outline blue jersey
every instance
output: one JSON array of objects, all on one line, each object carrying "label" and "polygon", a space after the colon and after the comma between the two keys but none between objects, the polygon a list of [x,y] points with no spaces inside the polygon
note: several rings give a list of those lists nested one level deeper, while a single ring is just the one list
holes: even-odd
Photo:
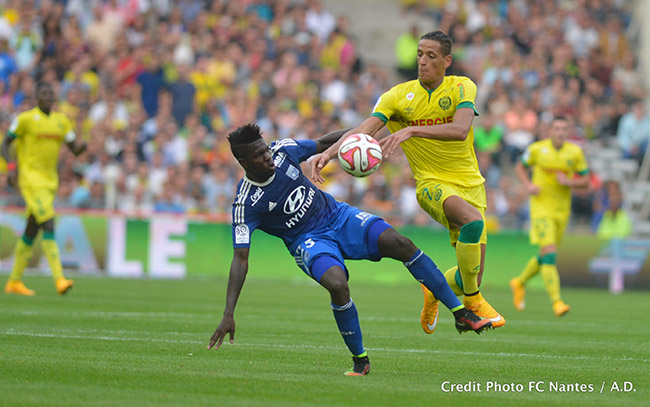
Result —
[{"label": "blue jersey", "polygon": [[270,148],[276,168],[273,176],[263,183],[257,183],[245,177],[239,182],[232,212],[232,238],[234,248],[250,247],[250,238],[254,230],[259,229],[271,235],[280,237],[289,249],[301,235],[326,226],[334,226],[340,222],[338,214],[342,207],[333,197],[317,188],[301,171],[300,163],[317,152],[317,143],[312,140],[302,140],[284,139],[271,144]]}]

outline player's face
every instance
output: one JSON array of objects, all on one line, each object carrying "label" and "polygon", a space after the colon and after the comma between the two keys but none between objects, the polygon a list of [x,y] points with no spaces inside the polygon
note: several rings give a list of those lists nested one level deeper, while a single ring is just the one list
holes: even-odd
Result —
[{"label": "player's face", "polygon": [[276,166],[275,165],[271,153],[269,145],[263,139],[252,144],[251,145],[248,153],[244,159],[245,165],[244,167],[248,177],[254,181],[261,182],[266,180],[274,174]]},{"label": "player's face", "polygon": [[54,92],[52,88],[47,86],[43,86],[45,87],[40,88],[37,94],[37,102],[40,108],[43,110],[49,111],[54,101]]},{"label": "player's face", "polygon": [[441,82],[444,77],[446,69],[450,66],[452,59],[451,55],[443,56],[440,43],[436,41],[427,39],[424,39],[419,42],[417,54],[418,56],[418,76],[421,82],[425,84]]},{"label": "player's face", "polygon": [[566,140],[569,134],[569,123],[565,120],[555,120],[551,123],[550,132],[550,136],[554,145],[561,146]]}]

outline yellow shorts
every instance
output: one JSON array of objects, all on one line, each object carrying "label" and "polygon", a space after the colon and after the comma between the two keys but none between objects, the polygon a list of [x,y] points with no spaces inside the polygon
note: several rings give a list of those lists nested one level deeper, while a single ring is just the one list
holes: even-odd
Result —
[{"label": "yellow shorts", "polygon": [[[453,246],[458,240],[460,230],[455,228],[450,228],[449,223],[444,212],[443,205],[446,199],[452,196],[458,196],[477,209],[480,213],[485,225],[486,195],[484,185],[480,185],[472,187],[464,187],[452,184],[447,184],[434,180],[427,180],[418,183],[416,187],[417,200],[420,206],[435,220],[447,228],[450,233],[450,241]],[[487,236],[486,229],[484,226],[480,241],[483,244],[487,243]]]},{"label": "yellow shorts", "polygon": [[21,193],[26,203],[26,214],[28,218],[32,214],[39,225],[40,224],[55,217],[54,202],[56,191],[52,189],[39,187],[21,187]]},{"label": "yellow shorts", "polygon": [[568,217],[533,216],[531,216],[531,223],[529,236],[531,244],[543,247],[559,244],[562,239],[568,223]]}]

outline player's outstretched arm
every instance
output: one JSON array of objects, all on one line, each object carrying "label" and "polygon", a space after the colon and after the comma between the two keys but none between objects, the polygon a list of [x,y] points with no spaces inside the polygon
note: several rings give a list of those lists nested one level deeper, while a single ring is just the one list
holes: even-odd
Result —
[{"label": "player's outstretched arm", "polygon": [[317,146],[317,154],[323,152],[340,140],[342,136],[351,130],[351,127],[346,129],[338,130],[328,133],[321,137],[316,140]]},{"label": "player's outstretched arm", "polygon": [[385,156],[389,156],[394,153],[398,146],[403,142],[412,137],[419,137],[445,141],[463,141],[466,139],[472,124],[475,113],[473,109],[469,108],[462,108],[457,110],[451,123],[425,126],[408,126],[384,138],[379,143]]},{"label": "player's outstretched arm", "polygon": [[524,185],[528,193],[532,195],[537,195],[540,190],[539,186],[532,183],[528,175],[528,171],[521,161],[516,163],[515,172],[518,178]]},{"label": "player's outstretched arm", "polygon": [[10,144],[14,141],[14,137],[5,136],[0,146],[0,153],[6,162],[8,162],[13,161],[10,155]]},{"label": "player's outstretched arm", "polygon": [[208,350],[213,348],[218,349],[222,344],[226,334],[229,334],[230,344],[234,343],[235,326],[234,315],[234,311],[245,280],[248,269],[249,248],[235,248],[233,258],[231,264],[227,290],[226,305],[222,319],[217,328],[210,338],[207,348]]},{"label": "player's outstretched arm", "polygon": [[[324,181],[320,173],[320,172],[327,164],[331,159],[337,156],[338,150],[344,138],[351,134],[363,133],[374,137],[375,134],[384,127],[383,121],[377,117],[371,116],[358,126],[357,127],[346,131],[332,144],[323,151],[319,150],[319,154],[314,155],[309,162],[309,166],[311,171],[311,175],[310,179],[314,182],[323,183]],[[332,134],[337,132],[327,134]]]},{"label": "player's outstretched arm", "polygon": [[71,141],[66,143],[66,144],[71,152],[76,156],[78,156],[86,150],[87,146],[87,144],[83,141],[78,141],[75,137],[75,139]]},{"label": "player's outstretched arm", "polygon": [[0,153],[4,159],[7,164],[8,168],[8,181],[10,185],[15,185],[17,176],[16,173],[16,165],[10,153],[10,146],[14,139],[13,137],[5,136],[5,137],[0,145]]}]

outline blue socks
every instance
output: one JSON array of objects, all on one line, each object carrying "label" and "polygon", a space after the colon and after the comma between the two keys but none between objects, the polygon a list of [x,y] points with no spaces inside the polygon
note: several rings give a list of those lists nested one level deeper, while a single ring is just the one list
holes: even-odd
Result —
[{"label": "blue socks", "polygon": [[331,304],[331,306],[337,325],[346,345],[354,356],[362,356],[365,352],[362,341],[362,337],[357,310],[351,298],[348,303],[342,306]]},{"label": "blue socks", "polygon": [[434,295],[438,299],[449,309],[452,310],[462,305],[449,286],[444,275],[441,272],[429,256],[418,250],[409,261],[404,263],[416,280],[425,285]]}]

